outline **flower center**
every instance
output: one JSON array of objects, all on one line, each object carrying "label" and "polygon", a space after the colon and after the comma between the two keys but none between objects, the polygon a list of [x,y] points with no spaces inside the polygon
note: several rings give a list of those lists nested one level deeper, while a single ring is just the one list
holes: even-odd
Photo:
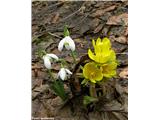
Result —
[{"label": "flower center", "polygon": [[69,46],[69,43],[67,42],[64,43],[65,46]]}]

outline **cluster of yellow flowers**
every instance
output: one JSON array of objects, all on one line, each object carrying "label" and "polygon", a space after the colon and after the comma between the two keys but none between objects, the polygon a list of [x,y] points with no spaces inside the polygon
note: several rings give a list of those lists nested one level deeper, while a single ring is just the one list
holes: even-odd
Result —
[{"label": "cluster of yellow flowers", "polygon": [[86,63],[83,69],[83,74],[86,80],[91,81],[89,82],[95,83],[103,80],[104,76],[106,78],[111,78],[115,76],[116,74],[117,63],[115,51],[111,49],[111,44],[109,39],[107,38],[103,38],[102,40],[99,38],[98,38],[95,43],[95,40],[92,40],[92,42],[94,49],[94,54],[91,50],[91,49],[88,50],[88,54],[89,58],[93,60],[92,62]]}]

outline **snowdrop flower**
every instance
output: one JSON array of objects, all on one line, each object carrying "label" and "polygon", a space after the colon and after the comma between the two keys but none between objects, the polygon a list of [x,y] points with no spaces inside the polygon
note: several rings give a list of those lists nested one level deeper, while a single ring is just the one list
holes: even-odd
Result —
[{"label": "snowdrop flower", "polygon": [[63,80],[65,80],[67,77],[67,73],[68,75],[71,74],[73,73],[68,69],[64,68],[61,68],[59,72],[57,77],[59,77]]},{"label": "snowdrop flower", "polygon": [[56,60],[60,59],[54,54],[47,54],[43,56],[44,64],[47,69],[51,69],[51,60],[52,58]]},{"label": "snowdrop flower", "polygon": [[75,49],[75,44],[71,37],[70,36],[66,36],[66,37],[62,39],[59,43],[58,48],[59,51],[62,51],[63,47],[64,45],[67,50],[71,50],[74,51]]}]

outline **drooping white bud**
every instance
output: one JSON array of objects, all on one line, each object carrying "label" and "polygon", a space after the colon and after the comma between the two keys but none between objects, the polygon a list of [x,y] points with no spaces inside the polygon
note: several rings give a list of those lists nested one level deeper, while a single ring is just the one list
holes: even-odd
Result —
[{"label": "drooping white bud", "polygon": [[74,51],[75,49],[75,44],[71,37],[70,36],[66,36],[66,37],[62,39],[59,43],[58,48],[59,51],[62,51],[63,49],[63,47],[64,45],[67,50],[71,50]]},{"label": "drooping white bud", "polygon": [[60,59],[54,54],[47,54],[43,56],[44,64],[47,69],[51,69],[52,68],[51,65],[51,60],[52,58],[56,60]]},{"label": "drooping white bud", "polygon": [[65,80],[67,78],[68,74],[72,74],[72,72],[70,70],[65,68],[61,68],[59,72],[58,73],[58,77],[59,77],[63,80]]}]

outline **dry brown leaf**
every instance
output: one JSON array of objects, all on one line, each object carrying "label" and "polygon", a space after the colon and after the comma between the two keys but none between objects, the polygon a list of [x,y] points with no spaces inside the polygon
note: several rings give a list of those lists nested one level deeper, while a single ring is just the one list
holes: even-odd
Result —
[{"label": "dry brown leaf", "polygon": [[90,24],[91,27],[94,28],[97,26],[98,26],[98,25],[100,21],[100,19],[96,18],[92,20]]},{"label": "dry brown leaf", "polygon": [[73,62],[73,58],[70,56],[66,56],[65,59],[67,62],[72,63]]},{"label": "dry brown leaf", "polygon": [[127,36],[128,34],[128,27],[126,27],[124,35]]},{"label": "dry brown leaf", "polygon": [[55,13],[54,17],[52,19],[52,23],[57,23],[59,19],[60,14],[58,13],[59,12]]},{"label": "dry brown leaf", "polygon": [[98,17],[103,15],[104,13],[115,9],[117,7],[114,5],[112,6],[105,8],[107,9],[102,9],[98,10],[90,16],[94,17]]},{"label": "dry brown leaf", "polygon": [[97,33],[103,28],[104,24],[99,24],[94,31],[94,33]]},{"label": "dry brown leaf", "polygon": [[124,14],[121,14],[117,16],[111,16],[108,20],[106,24],[109,25],[121,25],[128,26],[128,14],[126,13],[122,13]]},{"label": "dry brown leaf", "polygon": [[129,41],[128,40],[125,36],[119,36],[121,37],[114,38],[114,40],[120,43],[125,44]]},{"label": "dry brown leaf", "polygon": [[128,78],[128,67],[124,68],[120,73],[119,76],[122,78]]}]

